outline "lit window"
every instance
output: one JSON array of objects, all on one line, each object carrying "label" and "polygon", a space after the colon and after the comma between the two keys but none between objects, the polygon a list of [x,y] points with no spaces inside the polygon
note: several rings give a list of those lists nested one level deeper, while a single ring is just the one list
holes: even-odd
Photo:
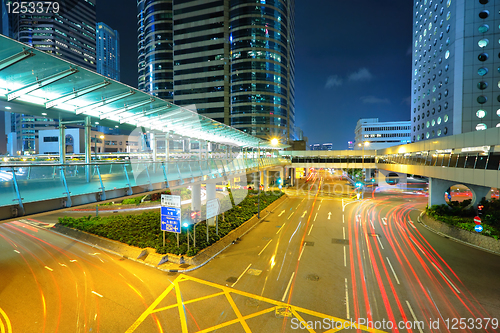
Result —
[{"label": "lit window", "polygon": [[437,132],[437,136],[441,136],[441,132],[442,133],[440,128]]},{"label": "lit window", "polygon": [[489,41],[488,39],[482,39],[478,41],[478,46],[482,48],[486,47],[488,45]]},{"label": "lit window", "polygon": [[[444,122],[448,122],[448,118],[449,119],[447,114],[446,116],[445,114],[444,118]],[[446,133],[445,132],[445,134],[446,134]]]},{"label": "lit window", "polygon": [[426,123],[426,128],[429,128],[430,124],[430,123],[428,120]]},{"label": "lit window", "polygon": [[451,0],[447,0],[447,4],[446,2],[447,7],[450,7],[451,4]]},{"label": "lit window", "polygon": [[486,111],[484,110],[479,110],[476,112],[476,116],[479,118],[484,118],[486,115]]},{"label": "lit window", "polygon": [[476,125],[476,129],[477,131],[482,130],[486,130],[487,128],[486,124],[482,123]]},{"label": "lit window", "polygon": [[481,76],[483,76],[487,74],[488,73],[488,69],[486,67],[482,67],[478,69],[478,74]]},{"label": "lit window", "polygon": [[496,127],[500,127],[500,123],[497,123]]},{"label": "lit window", "polygon": [[447,13],[446,20],[449,20],[451,17],[451,13],[450,11]]}]

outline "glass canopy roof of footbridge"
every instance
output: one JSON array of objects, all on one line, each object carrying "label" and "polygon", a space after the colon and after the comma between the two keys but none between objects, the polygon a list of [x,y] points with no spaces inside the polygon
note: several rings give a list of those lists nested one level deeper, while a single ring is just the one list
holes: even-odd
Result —
[{"label": "glass canopy roof of footbridge", "polygon": [[269,142],[255,137],[199,114],[184,107],[178,106],[96,73],[1,35],[0,36],[0,110],[28,114],[67,121],[82,120],[87,116],[91,117],[92,125],[130,129],[138,127],[158,133],[165,133],[236,146],[258,148],[284,148],[289,146],[284,145],[272,146]]}]

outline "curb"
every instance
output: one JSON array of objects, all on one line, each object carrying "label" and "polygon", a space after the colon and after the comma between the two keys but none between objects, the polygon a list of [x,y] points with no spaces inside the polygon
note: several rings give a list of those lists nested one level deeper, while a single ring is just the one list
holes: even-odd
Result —
[{"label": "curb", "polygon": [[[99,245],[95,244],[82,240],[76,238],[63,233],[59,231],[53,227],[49,229],[43,228],[45,230],[50,230],[60,235],[81,243],[89,246],[103,251],[135,262],[140,263],[167,273],[186,273],[197,269],[202,267],[212,260],[232,245],[234,244],[234,240],[227,245],[208,259],[197,266],[185,269],[168,269],[162,268],[156,265],[124,255]],[[285,198],[283,200],[270,210],[268,212],[265,216],[261,216],[261,217],[256,223],[237,238],[238,239],[242,237],[247,233],[258,225],[263,220],[277,208],[290,198],[284,194]],[[67,228],[75,231],[84,232],[76,229]],[[95,237],[100,237],[96,235],[90,234],[88,235]],[[102,238],[107,241],[112,241],[105,238]]]},{"label": "curb", "polygon": [[[480,246],[461,240],[436,230],[424,223],[422,218],[421,220],[421,217],[425,214],[424,210],[419,216],[417,220],[423,226],[430,231],[433,232],[438,235],[451,240],[473,248],[499,256],[500,256],[500,253]],[[443,223],[443,222],[438,221],[438,222]]]}]

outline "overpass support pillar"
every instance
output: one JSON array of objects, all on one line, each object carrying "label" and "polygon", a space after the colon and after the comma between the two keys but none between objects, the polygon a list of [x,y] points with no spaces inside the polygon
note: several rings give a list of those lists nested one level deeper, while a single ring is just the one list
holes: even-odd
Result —
[{"label": "overpass support pillar", "polygon": [[290,173],[290,180],[291,186],[295,186],[296,178],[296,170],[295,168],[291,168],[289,169]]},{"label": "overpass support pillar", "polygon": [[279,176],[281,180],[281,183],[279,184],[277,184],[283,186],[283,185],[285,181],[286,169],[287,168],[283,167],[281,168],[280,168],[279,172]]},{"label": "overpass support pillar", "polygon": [[59,162],[60,164],[64,164],[66,160],[66,151],[65,132],[65,125],[61,123],[62,121],[63,120],[59,119]]},{"label": "overpass support pillar", "polygon": [[90,182],[91,166],[90,168],[91,158],[91,118],[88,116],[85,117],[84,132],[84,142],[85,164],[86,164],[85,168],[86,182]]},{"label": "overpass support pillar", "polygon": [[207,182],[206,185],[206,199],[207,201],[212,200],[216,198],[216,183],[214,182]]},{"label": "overpass support pillar", "polygon": [[460,183],[434,178],[429,178],[429,196],[428,203],[429,207],[435,205],[446,204],[445,195],[446,190],[456,184],[462,184],[466,186],[471,190],[472,194],[472,200],[471,204],[476,207],[483,197],[487,197],[491,189],[490,187],[476,185],[464,183]]},{"label": "overpass support pillar", "polygon": [[192,195],[191,209],[194,211],[200,211],[201,209],[201,184],[196,184],[192,185],[192,192],[191,197]]},{"label": "overpass support pillar", "polygon": [[156,162],[157,160],[157,138],[155,134],[154,133],[150,133],[150,146],[152,153],[152,158],[153,162]]},{"label": "overpass support pillar", "polygon": [[261,177],[261,182],[263,185],[263,191],[268,191],[269,183],[269,174],[268,170],[262,170]]}]

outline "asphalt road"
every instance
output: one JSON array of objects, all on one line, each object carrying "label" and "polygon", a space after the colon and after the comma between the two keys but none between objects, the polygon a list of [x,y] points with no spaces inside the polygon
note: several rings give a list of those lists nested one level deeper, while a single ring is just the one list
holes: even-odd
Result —
[{"label": "asphalt road", "polygon": [[[311,175],[308,182],[288,191],[289,198],[246,235],[205,266],[188,273],[167,273],[109,254],[46,230],[15,222],[0,225],[0,332],[33,332],[210,332],[326,332],[333,321],[338,325],[367,319],[380,326],[380,331],[420,332],[416,322],[423,321],[421,332],[494,332],[495,320],[489,320],[489,329],[483,329],[487,318],[500,319],[500,257],[446,239],[427,230],[416,221],[428,198],[422,195],[402,194],[365,193],[365,200],[352,200],[353,190],[343,180],[329,178],[325,173]],[[387,321],[401,325],[414,325],[412,329],[389,329]],[[300,329],[300,321],[317,325],[313,330]]]}]

